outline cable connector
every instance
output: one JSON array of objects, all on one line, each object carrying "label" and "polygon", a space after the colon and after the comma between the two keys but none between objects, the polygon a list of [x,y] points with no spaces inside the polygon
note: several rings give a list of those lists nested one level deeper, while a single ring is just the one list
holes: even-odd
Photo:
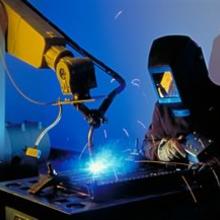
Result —
[{"label": "cable connector", "polygon": [[25,153],[25,155],[31,157],[39,159],[41,155],[41,150],[38,149],[37,146],[33,146],[35,147],[27,147]]}]

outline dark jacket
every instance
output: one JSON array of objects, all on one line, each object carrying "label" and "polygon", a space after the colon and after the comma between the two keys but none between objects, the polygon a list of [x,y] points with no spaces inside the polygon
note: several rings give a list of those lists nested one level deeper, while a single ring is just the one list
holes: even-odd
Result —
[{"label": "dark jacket", "polygon": [[162,138],[170,139],[171,138],[177,138],[181,135],[185,136],[191,132],[190,118],[188,117],[179,118],[174,117],[172,112],[170,108],[169,107],[165,105],[161,105],[158,103],[156,103],[153,114],[152,122],[146,134],[143,143],[143,148],[145,156],[149,159],[156,160],[157,158],[156,150]]},{"label": "dark jacket", "polygon": [[152,122],[148,130],[145,135],[143,143],[143,149],[145,156],[149,159],[153,160],[157,160],[157,148],[162,138],[168,139],[173,138],[178,138],[181,134],[181,136],[185,137],[193,132],[195,132],[202,137],[213,140],[214,146],[214,152],[218,155],[220,155],[220,133],[218,127],[220,123],[220,112],[218,106],[210,106],[210,105],[206,107],[202,106],[198,106],[198,109],[192,113],[190,117],[174,117],[170,107],[166,105],[162,105],[156,102],[153,114]]}]

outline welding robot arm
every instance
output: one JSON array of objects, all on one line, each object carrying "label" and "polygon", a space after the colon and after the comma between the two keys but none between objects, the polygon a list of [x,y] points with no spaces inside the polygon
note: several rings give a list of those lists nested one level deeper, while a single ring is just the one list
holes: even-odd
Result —
[{"label": "welding robot arm", "polygon": [[[79,70],[79,66],[85,69],[87,68],[87,72],[91,76],[81,76],[85,81],[85,85],[89,78],[91,83],[91,84],[86,86],[91,88],[96,86],[94,71],[92,61],[87,58],[74,58],[72,52],[66,48],[66,41],[64,36],[44,19],[41,15],[35,12],[26,1],[20,0],[1,0],[1,2],[5,11],[5,16],[1,21],[2,25],[6,27],[6,51],[15,57],[31,65],[36,68],[50,68],[55,71],[63,94],[66,95],[74,95],[74,99],[86,98],[79,95],[77,89],[83,89],[83,85],[77,84],[77,88],[74,88],[71,84],[75,80],[71,78],[77,78],[76,74],[83,72]],[[79,71],[75,74],[76,69]]]},{"label": "welding robot arm", "polygon": [[[88,137],[88,146],[92,147],[92,142],[93,130],[101,125],[106,120],[104,115],[115,97],[117,95],[125,88],[125,81],[120,75],[82,48],[55,25],[46,18],[29,3],[25,0],[0,0],[1,6],[4,11],[1,15],[0,23],[6,31],[6,51],[15,57],[31,65],[36,68],[50,68],[55,71],[58,80],[63,94],[72,96],[72,104],[80,111],[84,114],[90,126]],[[90,89],[97,87],[96,81],[94,64],[108,75],[116,80],[120,85],[114,89],[109,93],[101,104],[99,108],[95,109],[90,109],[85,105],[83,100],[87,100],[91,98],[89,93]],[[82,57],[75,58],[71,51],[66,47],[68,46],[78,52]]]}]

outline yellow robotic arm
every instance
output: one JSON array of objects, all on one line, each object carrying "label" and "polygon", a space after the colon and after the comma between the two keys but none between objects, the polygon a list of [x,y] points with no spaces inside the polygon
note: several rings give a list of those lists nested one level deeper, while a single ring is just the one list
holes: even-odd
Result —
[{"label": "yellow robotic arm", "polygon": [[[75,107],[84,114],[90,126],[88,137],[88,147],[91,148],[93,132],[94,128],[98,128],[105,120],[105,114],[114,99],[125,87],[125,81],[121,76],[102,62],[94,57],[82,48],[51,22],[46,18],[25,0],[0,0],[0,23],[5,31],[6,29],[6,51],[10,54],[36,68],[50,68],[55,71],[60,84],[63,95],[71,95],[72,99],[69,103],[73,103]],[[89,90],[97,86],[96,81],[94,64],[117,81],[120,84],[110,92],[104,99],[98,109],[89,109],[83,102],[86,100],[90,99]],[[67,49],[66,45],[78,52],[82,57],[78,58],[74,57],[70,50]]]},{"label": "yellow robotic arm", "polygon": [[31,65],[36,68],[51,68],[56,72],[61,88],[63,95],[74,95],[74,100],[82,98],[89,98],[87,97],[80,97],[75,88],[71,88],[71,74],[73,74],[76,69],[79,71],[79,65],[87,67],[90,72],[93,82],[89,87],[91,88],[96,86],[95,77],[92,62],[87,58],[74,58],[71,52],[66,49],[66,42],[64,36],[53,27],[22,0],[0,0],[5,11],[1,13],[1,24],[6,31],[6,49],[8,53],[21,60]]},{"label": "yellow robotic arm", "polygon": [[[120,75],[82,48],[51,22],[46,18],[25,0],[0,0],[0,10],[3,10],[0,14],[1,18],[0,23],[6,31],[6,51],[10,54],[36,68],[50,68],[55,71],[64,95],[72,95],[74,103],[81,100],[90,99],[89,89],[97,87],[95,73],[94,64],[118,82],[119,86],[112,91],[103,102],[100,108],[103,114],[107,110],[113,100],[125,87],[125,81]],[[70,50],[67,49],[66,45],[78,52],[82,57],[78,58],[74,57]],[[88,111],[84,106],[76,105],[84,114],[89,115]]]}]

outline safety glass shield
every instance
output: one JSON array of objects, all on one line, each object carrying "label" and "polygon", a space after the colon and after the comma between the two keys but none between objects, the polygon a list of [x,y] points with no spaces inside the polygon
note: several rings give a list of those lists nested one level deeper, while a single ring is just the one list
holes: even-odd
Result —
[{"label": "safety glass shield", "polygon": [[158,99],[159,103],[168,104],[176,103],[180,103],[181,102],[181,98],[171,69],[170,66],[159,66],[157,67],[153,67],[149,68],[149,69],[156,92],[158,96]]}]

